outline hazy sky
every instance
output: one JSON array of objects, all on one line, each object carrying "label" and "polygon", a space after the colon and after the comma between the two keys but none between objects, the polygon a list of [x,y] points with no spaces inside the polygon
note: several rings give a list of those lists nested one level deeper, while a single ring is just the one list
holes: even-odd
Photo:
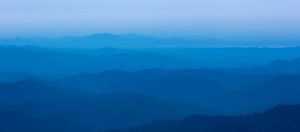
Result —
[{"label": "hazy sky", "polygon": [[300,36],[300,0],[0,0],[0,36],[20,36],[75,35],[79,35],[108,32],[109,33],[133,33],[169,36],[260,36]]}]

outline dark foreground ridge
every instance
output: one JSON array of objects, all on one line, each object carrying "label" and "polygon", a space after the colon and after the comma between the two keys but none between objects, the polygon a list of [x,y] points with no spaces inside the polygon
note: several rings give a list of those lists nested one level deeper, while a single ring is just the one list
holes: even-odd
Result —
[{"label": "dark foreground ridge", "polygon": [[194,115],[186,118],[182,120],[166,121],[160,121],[154,122],[128,129],[110,130],[107,132],[300,132],[300,105],[282,105],[274,108],[261,113],[252,113],[247,115],[235,116],[214,116]]}]

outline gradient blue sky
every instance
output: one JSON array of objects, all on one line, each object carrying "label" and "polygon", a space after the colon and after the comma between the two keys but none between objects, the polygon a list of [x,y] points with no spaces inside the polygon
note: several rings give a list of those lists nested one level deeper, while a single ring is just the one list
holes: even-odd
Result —
[{"label": "gradient blue sky", "polygon": [[81,35],[97,33],[118,33],[116,34],[131,33],[146,34],[158,36],[181,36],[208,37],[243,36],[296,37],[300,36],[300,0],[0,0],[0,36],[49,36],[72,35]]}]

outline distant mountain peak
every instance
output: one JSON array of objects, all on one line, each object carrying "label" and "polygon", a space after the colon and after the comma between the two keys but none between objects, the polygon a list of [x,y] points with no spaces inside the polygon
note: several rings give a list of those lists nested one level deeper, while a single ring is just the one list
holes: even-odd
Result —
[{"label": "distant mountain peak", "polygon": [[116,35],[108,33],[103,33],[99,34],[93,34],[89,36],[86,37],[90,38],[114,38],[119,36],[117,35]]}]

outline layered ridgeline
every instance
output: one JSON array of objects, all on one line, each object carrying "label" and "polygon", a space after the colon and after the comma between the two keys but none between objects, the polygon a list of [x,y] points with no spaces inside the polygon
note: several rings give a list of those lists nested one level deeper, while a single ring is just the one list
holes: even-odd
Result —
[{"label": "layered ridgeline", "polygon": [[254,110],[262,110],[278,104],[293,103],[300,103],[298,96],[300,93],[300,79],[299,75],[255,73],[256,74],[242,73],[238,73],[221,70],[212,70],[208,69],[196,70],[189,69],[173,70],[153,69],[151,70],[144,70],[135,72],[121,71],[119,70],[107,71],[96,74],[81,74],[57,80],[50,83],[63,87],[69,87],[90,93],[100,93],[129,92],[141,93],[174,100],[179,100],[206,107],[207,108],[213,108],[223,112],[233,114],[247,112]]},{"label": "layered ridgeline", "polygon": [[[198,130],[218,132],[222,130],[233,131],[267,132],[271,130],[281,132],[284,128],[288,131],[298,130],[292,122],[298,122],[297,118],[298,106],[282,106],[263,113],[240,116],[230,116],[256,111],[260,112],[281,104],[300,104],[300,77],[299,48],[280,48],[276,49],[268,48],[169,48],[121,49],[110,48],[100,49],[49,49],[37,47],[13,47],[0,47],[0,50],[0,104],[0,132],[11,132],[28,131],[33,132],[48,132],[52,131],[63,132],[79,132],[83,131],[92,132],[107,130],[117,128],[124,128],[120,131],[175,131],[189,131]],[[156,124],[156,120],[167,120]],[[269,126],[281,127],[273,129]],[[212,115],[229,115],[227,116],[214,116]],[[271,114],[273,110],[277,114]],[[282,113],[282,119],[278,114]],[[136,127],[131,129],[124,129],[131,127]],[[196,116],[199,114],[207,116]],[[262,122],[258,124],[260,118]]]},{"label": "layered ridgeline", "polygon": [[76,130],[95,131],[112,128],[136,126],[153,120],[172,119],[179,119],[194,113],[213,114],[213,110],[204,108],[194,105],[176,101],[162,99],[155,97],[142,94],[122,92],[124,93],[102,94],[88,94],[71,88],[63,87],[56,87],[50,86],[40,81],[27,79],[20,81],[8,83],[2,83],[0,86],[0,105],[0,113],[6,116],[1,116],[0,129],[3,132],[16,132],[20,130],[33,132],[50,131],[72,131]]},{"label": "layered ridgeline", "polygon": [[[21,77],[27,74],[44,75],[56,75],[56,76],[76,74],[82,72],[87,72],[92,73],[115,69],[135,71],[138,70],[155,68],[174,69],[183,68],[187,69],[204,68],[233,68],[232,70],[254,72],[263,72],[263,71],[280,73],[284,72],[296,74],[299,69],[299,58],[297,63],[296,58],[300,56],[300,48],[297,47],[293,48],[153,48],[131,49],[106,48],[96,49],[54,49],[42,48],[34,46],[17,47],[11,46],[0,46],[0,61],[3,62],[0,66],[0,73],[12,73],[11,78],[14,80],[18,78],[12,75],[16,74]],[[279,61],[282,60],[291,60],[296,59],[296,61]],[[272,63],[270,65],[264,66],[269,63]],[[235,68],[236,67],[244,67],[242,68]]]},{"label": "layered ridgeline", "polygon": [[0,66],[0,70],[4,72],[18,72],[18,71],[32,74],[37,75],[54,75],[58,76],[74,74],[82,72],[98,72],[106,70],[113,69],[135,70],[147,68],[155,68],[159,67],[164,68],[182,68],[186,66],[188,67],[191,66],[189,63],[179,59],[163,55],[147,52],[129,53],[125,52],[113,54],[95,55],[85,54],[63,51],[49,50],[41,48],[37,48],[7,47],[0,47],[0,61],[3,62]]},{"label": "layered ridgeline", "polygon": [[106,132],[288,132],[296,132],[300,131],[300,105],[282,105],[266,111],[261,113],[254,113],[246,115],[236,116],[212,116],[194,115],[181,120],[165,121],[157,121],[132,128],[127,129],[111,130]]},{"label": "layered ridgeline", "polygon": [[[201,70],[171,70],[153,69],[134,72],[118,71],[108,71],[97,74],[82,74],[53,81],[44,82],[31,78],[24,80],[14,82],[4,83],[0,84],[1,95],[0,102],[8,105],[1,105],[1,110],[9,117],[3,118],[3,122],[11,118],[11,127],[3,128],[7,131],[12,131],[17,124],[15,120],[20,119],[32,126],[38,122],[41,128],[20,126],[20,128],[30,131],[41,131],[41,129],[52,130],[59,127],[56,131],[64,130],[65,131],[83,130],[92,132],[102,130],[114,128],[125,128],[139,125],[156,120],[169,120],[182,118],[189,115],[198,114],[209,115],[236,114],[265,109],[278,104],[300,104],[299,96],[300,76],[284,74],[279,75],[257,74],[243,74],[230,72],[226,71],[205,69]],[[72,129],[68,127],[72,125]]]},{"label": "layered ridgeline", "polygon": [[244,73],[231,71],[206,69],[198,70],[188,69],[174,70],[150,69],[133,72],[118,70],[114,70],[97,73],[83,73],[55,80],[42,82],[31,78],[15,82],[5,83],[0,83],[1,97],[4,101],[17,103],[21,100],[35,100],[41,98],[52,98],[88,94],[111,94],[117,92],[128,92],[139,93],[175,101],[181,101],[211,109],[224,113],[232,114],[237,113],[242,113],[254,110],[262,110],[278,104],[293,103],[300,103],[298,96],[300,83],[299,75],[267,73]]}]

